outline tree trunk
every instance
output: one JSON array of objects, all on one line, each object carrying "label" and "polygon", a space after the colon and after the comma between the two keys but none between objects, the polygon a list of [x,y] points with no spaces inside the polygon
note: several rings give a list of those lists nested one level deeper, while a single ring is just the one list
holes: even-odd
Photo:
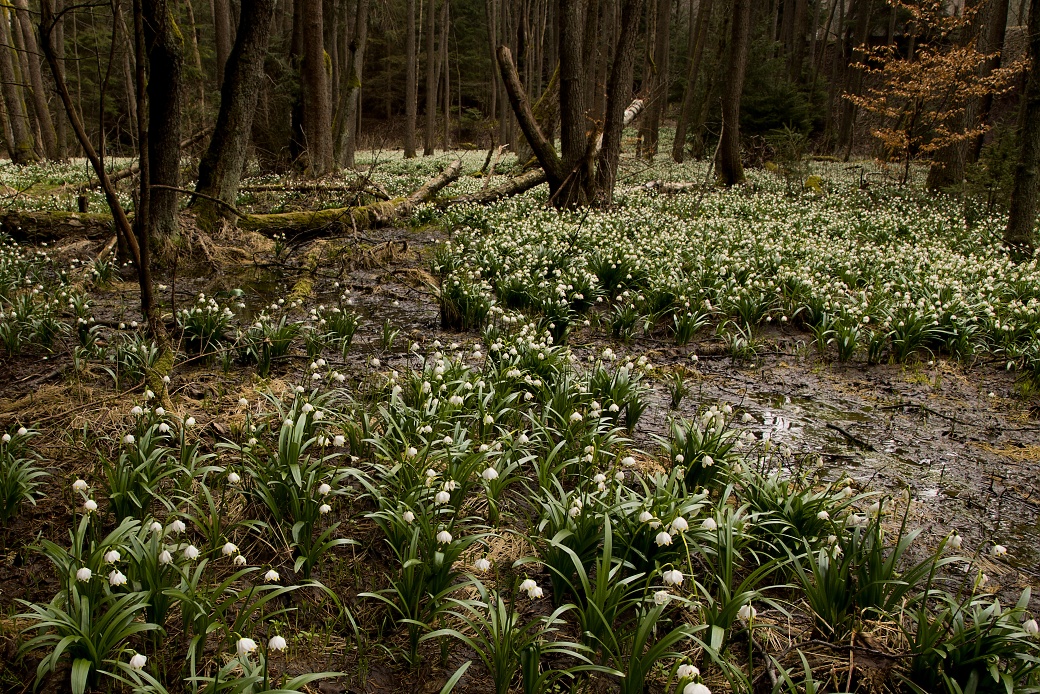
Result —
[{"label": "tree trunk", "polygon": [[43,82],[38,44],[29,13],[27,0],[14,0],[18,22],[26,52],[26,56],[34,106],[39,124],[44,150],[47,157],[52,160],[60,158],[56,132],[47,101],[47,90]]},{"label": "tree trunk", "polygon": [[[178,187],[180,176],[180,142],[182,97],[181,86],[184,55],[183,36],[175,21],[175,6],[168,0],[143,0],[145,42],[147,49],[147,63],[148,131],[147,144],[149,164],[148,180],[151,185]],[[178,235],[178,198],[175,190],[155,189],[150,196],[151,238],[152,243],[176,244]]]},{"label": "tree trunk", "polygon": [[[235,204],[239,185],[246,162],[253,117],[264,73],[264,62],[267,54],[276,0],[253,0],[244,4],[234,44],[226,64],[225,77],[221,92],[221,102],[215,129],[206,153],[200,162],[196,190],[231,205]],[[200,219],[210,221],[227,215],[227,208],[199,196],[192,203]]]},{"label": "tree trunk", "polygon": [[728,186],[744,182],[744,173],[741,160],[741,148],[739,124],[741,99],[750,43],[751,15],[751,0],[734,0],[732,25],[726,63],[724,72],[727,76],[722,102],[722,131],[717,168],[722,181]]},{"label": "tree trunk", "polygon": [[217,89],[222,89],[225,75],[226,64],[230,54],[232,42],[231,35],[231,23],[230,0],[211,0],[212,4],[216,52]]},{"label": "tree trunk", "polygon": [[340,96],[340,104],[337,110],[337,121],[335,129],[337,136],[337,161],[344,167],[354,168],[357,136],[357,121],[365,53],[367,44],[370,0],[357,0],[357,15],[353,24],[354,30],[349,42],[344,72],[346,84],[341,87]]},{"label": "tree trunk", "polygon": [[1029,37],[1029,57],[1031,67],[1023,100],[1021,147],[1015,173],[1008,226],[1005,231],[1004,242],[1014,254],[1023,257],[1031,256],[1035,247],[1035,231],[1040,191],[1040,0],[1030,0]]},{"label": "tree trunk", "polygon": [[442,133],[443,149],[450,150],[451,98],[450,60],[449,45],[450,19],[450,0],[444,0],[442,10],[439,65],[443,67],[443,112]]},{"label": "tree trunk", "polygon": [[323,9],[322,0],[296,0],[302,4],[302,56],[301,73],[302,127],[306,148],[304,172],[315,179],[330,173],[333,168],[332,116],[328,74],[326,68],[323,35]]},{"label": "tree trunk", "polygon": [[651,163],[658,152],[660,126],[667,109],[669,86],[670,23],[672,6],[672,0],[657,0],[657,18],[656,35],[654,39],[652,86],[650,92],[650,103],[644,123],[646,125],[643,156]]},{"label": "tree trunk", "polygon": [[[983,53],[996,54],[986,62],[984,69],[987,75],[1004,64],[1002,52],[1005,44],[1010,0],[991,0],[984,31],[984,38]],[[981,100],[978,109],[979,122],[986,124],[991,124],[991,112],[994,99],[992,94],[987,93]],[[979,159],[986,135],[981,133],[969,147],[967,155],[967,161],[972,164]]]},{"label": "tree trunk", "polygon": [[691,31],[688,49],[688,64],[686,82],[681,109],[678,117],[672,151],[673,160],[677,163],[683,163],[685,153],[688,125],[691,117],[696,93],[695,89],[700,69],[704,46],[711,15],[713,0],[700,0],[697,17],[695,31]]},{"label": "tree trunk", "polygon": [[789,38],[790,46],[788,58],[789,76],[791,81],[797,83],[801,82],[806,45],[806,33],[808,17],[808,11],[807,0],[793,0],[794,4],[791,31]]},{"label": "tree trunk", "polygon": [[417,54],[416,21],[416,0],[407,0],[406,60],[405,110],[406,114],[405,149],[404,154],[405,158],[413,158],[417,156],[416,147],[417,103]]},{"label": "tree trunk", "polygon": [[9,9],[5,7],[0,15],[0,66],[0,79],[2,79],[2,92],[12,132],[12,140],[9,146],[13,162],[17,164],[25,164],[38,161],[34,140],[21,85],[15,67],[16,55],[11,29]]},{"label": "tree trunk", "polygon": [[[870,19],[872,8],[872,0],[858,0],[855,6],[856,10],[856,19],[853,40],[853,47],[849,64],[846,68],[846,77],[844,91],[847,94],[859,95],[862,83],[863,70],[852,66],[865,60],[866,56],[864,48],[869,37]],[[837,151],[842,153],[845,160],[849,158],[853,144],[854,126],[858,110],[853,102],[845,99],[841,103],[840,118],[837,141]]]},{"label": "tree trunk", "polygon": [[426,0],[427,8],[427,23],[425,40],[426,70],[425,117],[424,142],[424,156],[431,156],[435,154],[435,132],[437,108],[437,86],[438,80],[436,44],[436,0]]}]

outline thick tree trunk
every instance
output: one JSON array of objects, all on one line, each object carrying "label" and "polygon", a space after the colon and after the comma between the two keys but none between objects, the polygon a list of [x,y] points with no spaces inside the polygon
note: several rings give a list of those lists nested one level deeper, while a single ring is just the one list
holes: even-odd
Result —
[{"label": "thick tree trunk", "polygon": [[[196,190],[231,205],[236,201],[239,183],[246,163],[253,117],[264,73],[264,62],[267,54],[276,0],[254,0],[243,6],[235,42],[227,61],[224,81],[221,91],[221,103],[214,132],[205,155],[200,162]],[[210,221],[227,215],[227,209],[209,200],[199,197],[192,203],[200,219]]]},{"label": "thick tree trunk", "polygon": [[713,0],[700,0],[695,27],[691,16],[691,29],[688,50],[688,61],[687,74],[682,103],[677,122],[672,151],[673,160],[677,163],[682,163],[685,155],[688,126],[693,111],[697,80],[700,70],[701,62],[713,5]]},{"label": "thick tree trunk", "polygon": [[335,127],[337,135],[337,160],[342,166],[352,168],[355,164],[358,111],[365,54],[367,43],[370,0],[358,0],[356,17],[353,24],[354,30],[348,44],[346,62],[343,70],[345,82],[340,91],[340,103],[337,109],[337,121]]},{"label": "thick tree trunk", "polygon": [[436,43],[436,0],[426,0],[427,10],[427,20],[425,42],[426,72],[425,105],[424,116],[425,120],[424,137],[424,156],[431,156],[435,154],[435,132],[437,109],[437,89],[438,79]]},{"label": "thick tree trunk", "polygon": [[303,33],[301,74],[302,126],[305,139],[306,153],[304,160],[306,175],[317,178],[329,173],[333,170],[332,114],[328,74],[326,70],[323,34],[323,0],[296,0],[302,4],[302,29]]},{"label": "thick tree trunk", "polygon": [[413,158],[417,156],[416,147],[417,105],[417,52],[416,21],[416,0],[407,0],[406,59],[405,109],[406,115],[405,141],[404,154],[405,158]]},{"label": "thick tree trunk", "polygon": [[1035,232],[1040,192],[1040,0],[1030,0],[1029,39],[1029,57],[1031,66],[1023,101],[1021,148],[1015,173],[1014,186],[1011,199],[1009,220],[1004,237],[1005,244],[1018,256],[1030,257],[1035,247]]},{"label": "thick tree trunk", "polygon": [[47,91],[42,76],[39,47],[30,16],[27,0],[14,0],[19,27],[22,37],[22,41],[26,49],[26,56],[34,106],[39,124],[43,146],[47,158],[52,159],[60,158],[55,128],[47,101]]},{"label": "thick tree trunk", "polygon": [[[178,187],[180,178],[180,144],[182,97],[181,87],[184,56],[183,36],[175,21],[175,7],[169,0],[145,0],[143,4],[144,20],[144,36],[147,49],[148,146],[149,168],[149,184]],[[178,236],[178,194],[171,190],[156,189],[151,195],[150,204],[152,243],[176,243]]]},{"label": "thick tree trunk", "polygon": [[22,88],[15,66],[18,57],[15,50],[10,21],[10,10],[5,7],[0,14],[0,65],[0,80],[2,80],[2,90],[12,134],[12,140],[8,146],[14,163],[19,164],[31,163],[40,160],[35,149],[35,144]]},{"label": "thick tree trunk", "polygon": [[739,123],[741,99],[750,43],[751,15],[751,0],[734,0],[731,31],[725,70],[727,77],[722,103],[722,112],[723,120],[717,167],[722,182],[729,186],[744,182],[744,174],[741,158],[741,147]]}]

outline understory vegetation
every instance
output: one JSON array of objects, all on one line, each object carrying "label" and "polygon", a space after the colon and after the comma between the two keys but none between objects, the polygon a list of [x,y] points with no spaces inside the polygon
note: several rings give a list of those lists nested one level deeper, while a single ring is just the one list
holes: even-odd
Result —
[{"label": "understory vegetation", "polygon": [[[781,173],[751,172],[748,187],[657,195],[644,184],[656,180],[705,180],[702,164],[629,170],[611,211],[553,212],[542,189],[488,206],[426,204],[416,212],[405,238],[443,238],[422,250],[425,301],[439,308],[442,333],[401,332],[389,298],[381,314],[360,311],[349,272],[263,292],[228,285],[215,292],[177,295],[175,278],[156,278],[165,323],[180,342],[165,400],[143,385],[162,356],[126,307],[99,316],[101,296],[133,271],[120,262],[3,240],[0,250],[0,351],[8,363],[45,358],[62,364],[69,391],[99,383],[114,396],[104,423],[54,431],[52,422],[13,421],[0,442],[0,525],[5,549],[41,575],[31,599],[4,602],[0,636],[18,662],[0,679],[9,687],[22,675],[47,690],[238,693],[316,690],[322,680],[360,689],[381,676],[441,691],[549,692],[1019,692],[1040,691],[1040,643],[1030,587],[994,588],[988,574],[1010,559],[1000,536],[962,538],[963,527],[925,535],[913,522],[916,501],[908,491],[863,485],[810,454],[795,452],[739,400],[698,400],[683,375],[697,366],[695,345],[716,344],[739,365],[764,356],[779,331],[801,340],[810,359],[875,365],[949,358],[968,367],[983,358],[1020,373],[1023,398],[1040,378],[1040,272],[1035,261],[1014,264],[1000,245],[1003,216],[982,204],[874,182],[863,189],[861,170],[814,162],[812,187],[793,186]],[[228,389],[205,410],[179,397],[199,365],[224,374],[247,373],[247,385]],[[393,161],[373,164],[368,180],[395,195],[427,177],[432,163]],[[265,263],[308,262],[289,239],[271,244]],[[682,348],[684,365],[663,368],[646,345]],[[652,383],[668,383],[672,408],[649,395]],[[48,528],[30,525],[30,505],[47,508]],[[485,181],[467,176],[450,193],[478,190]]]}]

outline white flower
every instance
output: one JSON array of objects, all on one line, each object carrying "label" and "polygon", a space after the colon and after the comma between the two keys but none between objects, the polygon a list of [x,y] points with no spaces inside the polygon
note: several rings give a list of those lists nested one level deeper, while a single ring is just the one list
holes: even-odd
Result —
[{"label": "white flower", "polygon": [[149,527],[149,530],[154,533],[161,533],[163,529],[162,524],[157,521],[153,521]]},{"label": "white flower", "polygon": [[479,571],[483,572],[487,572],[491,567],[491,563],[486,557],[481,557],[476,560],[474,564],[475,568]]},{"label": "white flower", "polygon": [[169,527],[169,531],[174,534],[178,534],[184,532],[186,528],[185,524],[180,519],[176,519],[170,523]]},{"label": "white flower", "polygon": [[416,456],[418,452],[415,447],[409,446],[405,452],[406,457],[411,458]]},{"label": "white flower", "polygon": [[402,519],[407,523],[412,523],[415,519],[415,514],[410,510],[406,510],[402,515]]},{"label": "white flower", "polygon": [[107,563],[116,563],[120,561],[121,556],[118,550],[113,549],[107,552],[104,556],[104,561]]},{"label": "white flower", "polygon": [[165,416],[166,412],[164,408],[160,406],[155,408],[155,414],[160,417]]},{"label": "white flower", "polygon": [[749,621],[754,619],[757,615],[757,610],[748,603],[741,607],[738,611],[738,616],[745,621]]},{"label": "white flower", "polygon": [[119,586],[126,585],[127,581],[126,576],[119,571],[114,569],[109,575],[109,582],[111,586]]},{"label": "white flower", "polygon": [[527,592],[529,598],[534,599],[542,597],[543,593],[542,589],[537,585],[533,579],[527,578],[520,585],[520,590]]},{"label": "white flower", "polygon": [[995,557],[1001,557],[1007,555],[1007,547],[998,544],[993,547],[992,552]]},{"label": "white flower", "polygon": [[660,546],[670,545],[672,541],[671,536],[668,532],[662,531],[657,535],[655,540],[657,545]]},{"label": "white flower", "polygon": [[621,459],[621,464],[625,466],[632,466],[636,464],[635,458],[631,456],[627,456]]},{"label": "white flower", "polygon": [[271,583],[277,582],[280,580],[280,576],[278,572],[274,569],[270,569],[265,573],[264,578],[265,581]]},{"label": "white flower", "polygon": [[344,446],[345,442],[345,437],[342,435],[336,435],[333,440],[333,446],[340,447]]},{"label": "white flower", "polygon": [[78,569],[76,573],[76,578],[78,581],[85,582],[90,580],[92,576],[92,572],[88,567],[83,567]]},{"label": "white flower", "polygon": [[235,472],[231,472],[228,476],[228,481],[230,484],[237,485],[241,480],[240,476]]},{"label": "white flower", "polygon": [[184,557],[189,560],[194,560],[198,558],[200,554],[199,550],[193,545],[188,545],[185,549],[183,553]]},{"label": "white flower", "polygon": [[711,694],[710,688],[700,683],[692,682],[683,689],[683,694]]},{"label": "white flower", "polygon": [[142,408],[139,406],[135,406],[130,410],[130,414],[136,416],[140,416],[144,413],[143,412]]},{"label": "white flower", "polygon": [[330,505],[328,504],[322,504],[319,508],[319,513],[323,515],[328,513],[332,510]]},{"label": "white flower", "polygon": [[660,605],[665,605],[670,601],[671,597],[670,593],[666,590],[659,590],[654,593],[654,600],[655,604]]},{"label": "white flower", "polygon": [[72,485],[73,491],[78,492],[85,492],[88,488],[88,484],[82,479],[76,479]]},{"label": "white flower", "polygon": [[676,569],[671,569],[663,572],[662,575],[662,579],[666,585],[673,586],[677,586],[683,584],[684,576],[682,572]]},{"label": "white flower", "polygon": [[435,503],[440,505],[450,502],[450,495],[448,491],[440,490],[435,496]]},{"label": "white flower", "polygon": [[825,510],[821,510],[817,515],[817,518],[821,520],[829,520],[830,518],[829,512]]},{"label": "white flower", "polygon": [[170,427],[167,423],[163,422],[158,425],[159,432],[165,434],[170,432]]},{"label": "white flower", "polygon": [[269,650],[276,651],[281,651],[285,649],[287,645],[286,641],[283,637],[279,635],[275,635],[269,640],[268,645]]},{"label": "white flower", "polygon": [[129,666],[133,669],[137,670],[142,669],[145,665],[147,661],[147,657],[142,654],[135,653],[132,657],[129,662]]},{"label": "white flower", "polygon": [[517,439],[517,442],[521,444],[525,444],[529,442],[529,439],[526,434],[520,434]]},{"label": "white flower", "polygon": [[1037,635],[1040,630],[1036,619],[1029,619],[1023,623],[1023,628],[1026,633],[1032,636]]},{"label": "white flower", "polygon": [[444,544],[448,544],[452,542],[452,535],[446,530],[442,530],[437,533],[435,540],[439,543]]},{"label": "white flower", "polygon": [[1,437],[0,438],[0,442],[5,443],[10,443],[11,439],[11,438],[10,434],[6,433]]},{"label": "white flower", "polygon": [[701,528],[708,531],[713,531],[717,530],[717,525],[716,521],[712,518],[708,516],[701,524]]},{"label": "white flower", "polygon": [[238,552],[238,547],[234,543],[228,542],[222,547],[222,554],[225,556],[229,556]]},{"label": "white flower", "polygon": [[331,491],[331,486],[326,483],[322,483],[318,489],[318,493],[323,496],[329,494]]},{"label": "white flower", "polygon": [[645,511],[641,512],[637,520],[642,523],[647,523],[653,520],[654,518],[653,514],[648,511],[644,510]]},{"label": "white flower", "polygon": [[689,527],[688,522],[682,516],[678,516],[671,524],[671,528],[673,532],[685,532]]},{"label": "white flower", "polygon": [[185,427],[192,427],[196,424],[196,420],[193,416],[189,416],[184,422]]},{"label": "white flower", "polygon": [[481,477],[486,481],[491,481],[497,479],[499,476],[499,474],[495,468],[490,467],[481,472]]},{"label": "white flower", "polygon": [[83,510],[88,513],[96,511],[98,507],[97,503],[92,499],[87,499],[83,504]]},{"label": "white flower", "polygon": [[582,416],[579,412],[575,411],[569,417],[570,423],[576,423],[582,421]]},{"label": "white flower", "polygon": [[253,639],[249,638],[240,638],[236,644],[236,651],[239,656],[244,656],[256,650],[257,645]]},{"label": "white flower", "polygon": [[953,550],[956,551],[960,550],[962,543],[962,537],[955,531],[953,535],[950,538],[948,542],[949,547]]},{"label": "white flower", "polygon": [[123,443],[128,444],[126,445],[131,445],[135,443],[135,438],[133,434],[127,434],[123,439]]},{"label": "white flower", "polygon": [[234,557],[233,562],[236,567],[242,567],[247,564],[247,560],[243,554],[239,553]]},{"label": "white flower", "polygon": [[249,401],[245,398],[243,397],[239,399],[238,404],[243,407],[248,407],[249,403]]},{"label": "white flower", "polygon": [[686,663],[679,666],[676,672],[677,677],[681,679],[690,679],[699,675],[701,675],[699,669],[694,665]]},{"label": "white flower", "polygon": [[377,368],[381,367],[381,363],[380,359],[376,358],[372,358],[370,363],[372,367]]},{"label": "white flower", "polygon": [[164,549],[158,556],[158,561],[160,565],[168,565],[173,562],[173,558],[170,552]]},{"label": "white flower", "polygon": [[712,467],[715,463],[714,459],[709,455],[704,455],[702,462],[703,467],[707,468],[708,467]]}]

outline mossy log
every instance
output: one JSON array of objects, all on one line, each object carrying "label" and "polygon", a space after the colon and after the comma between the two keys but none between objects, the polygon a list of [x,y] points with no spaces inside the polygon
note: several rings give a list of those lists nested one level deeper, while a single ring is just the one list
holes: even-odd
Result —
[{"label": "mossy log", "polygon": [[0,218],[0,232],[8,235],[19,243],[34,243],[51,242],[67,237],[95,239],[108,239],[116,233],[113,219],[110,214],[51,211],[29,211],[9,209],[3,212]]}]

